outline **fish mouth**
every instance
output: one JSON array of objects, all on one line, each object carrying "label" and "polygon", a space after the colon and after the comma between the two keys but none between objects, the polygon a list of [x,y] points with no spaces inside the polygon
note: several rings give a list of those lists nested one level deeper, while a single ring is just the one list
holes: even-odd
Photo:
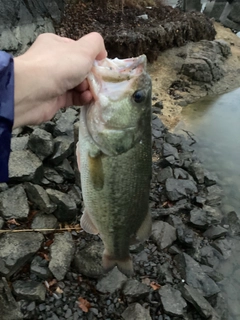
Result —
[{"label": "fish mouth", "polygon": [[139,77],[142,73],[146,72],[147,63],[147,59],[145,55],[140,55],[142,56],[132,58],[122,59],[114,58],[116,59],[108,59],[108,58],[98,61],[96,60],[87,78],[89,85],[89,87],[95,101],[99,100],[102,95],[109,98],[112,100],[118,100],[127,90],[132,87],[134,80]]}]

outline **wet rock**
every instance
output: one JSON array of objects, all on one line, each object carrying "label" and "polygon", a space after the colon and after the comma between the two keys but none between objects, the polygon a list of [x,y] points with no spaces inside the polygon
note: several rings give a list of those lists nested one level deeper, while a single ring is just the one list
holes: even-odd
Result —
[{"label": "wet rock", "polygon": [[94,242],[87,246],[85,246],[81,249],[78,249],[74,257],[73,264],[76,270],[80,273],[92,278],[98,278],[104,274],[104,271],[102,265],[102,255],[104,247],[103,246],[102,242]]},{"label": "wet rock", "polygon": [[163,132],[164,130],[165,132],[166,128],[162,121],[161,120],[158,116],[153,114],[152,117],[152,129],[155,129]]},{"label": "wet rock", "polygon": [[172,316],[183,316],[184,312],[185,308],[186,310],[187,305],[186,301],[183,299],[180,291],[175,289],[171,286],[170,285],[166,285],[161,287],[158,291],[163,305],[164,312]]},{"label": "wet rock", "polygon": [[48,261],[47,261],[39,256],[35,256],[31,263],[30,269],[32,273],[36,275],[40,278],[44,280],[47,280],[51,278],[53,276],[48,268]]},{"label": "wet rock", "polygon": [[[58,226],[58,222],[56,217],[52,214],[46,214],[42,212],[38,212],[34,217],[31,226],[32,229],[45,229],[44,233],[47,233],[46,229],[56,229]],[[51,233],[52,231],[53,230],[48,231]]]},{"label": "wet rock", "polygon": [[3,234],[0,239],[0,259],[4,264],[4,270],[0,269],[0,273],[4,275],[9,277],[24,266],[24,265],[39,249],[44,238],[42,234],[38,233],[33,233],[24,232],[20,233],[13,233]]},{"label": "wet rock", "polygon": [[28,217],[29,211],[29,207],[27,198],[26,194],[22,185],[18,185],[7,190],[0,193],[0,214],[7,220],[12,218],[19,219],[24,219]]},{"label": "wet rock", "polygon": [[215,173],[207,171],[208,170],[204,169],[204,183],[206,186],[210,186],[215,185],[218,181],[218,179]]},{"label": "wet rock", "polygon": [[149,311],[143,307],[138,303],[133,303],[135,304],[131,304],[122,314],[122,318],[125,320],[130,320],[128,319],[135,320],[151,320],[151,317]]},{"label": "wet rock", "polygon": [[12,137],[11,142],[11,150],[13,151],[17,151],[26,150],[28,146],[29,136],[23,136],[21,137]]},{"label": "wet rock", "polygon": [[224,228],[218,225],[219,226],[212,226],[203,233],[203,236],[208,238],[214,240],[221,237],[226,236],[228,233],[228,231]]},{"label": "wet rock", "polygon": [[167,132],[165,138],[166,142],[176,147],[176,146],[180,146],[181,144],[182,139],[180,135],[173,134],[169,132]]},{"label": "wet rock", "polygon": [[49,268],[52,273],[57,280],[63,280],[66,274],[69,269],[75,250],[75,245],[72,239],[72,237],[70,233],[66,232],[62,234],[55,234],[54,241],[52,245],[50,247],[50,252],[51,258],[49,264]]},{"label": "wet rock", "polygon": [[188,247],[195,247],[196,237],[196,236],[193,230],[184,225],[181,228],[180,225],[177,229],[177,237],[179,241],[183,244]]},{"label": "wet rock", "polygon": [[170,254],[174,254],[174,255],[182,253],[181,252],[181,250],[175,245],[174,245],[170,247],[168,251]]},{"label": "wet rock", "polygon": [[173,156],[174,156],[175,159],[179,159],[179,157],[178,150],[170,144],[168,143],[164,143],[163,146],[163,151],[162,149],[163,155],[164,157]]},{"label": "wet rock", "polygon": [[175,160],[174,156],[169,156],[165,158],[164,158],[159,161],[159,166],[162,168],[164,168],[168,166],[174,165],[176,162],[176,158]]},{"label": "wet rock", "polygon": [[29,280],[18,280],[13,283],[13,290],[15,295],[20,299],[24,299],[36,301],[45,301],[46,291],[46,290],[45,286],[41,283],[35,281]]},{"label": "wet rock", "polygon": [[159,139],[161,136],[162,138],[162,131],[160,131],[156,129],[152,129],[152,134],[154,138]]},{"label": "wet rock", "polygon": [[56,171],[63,176],[64,179],[70,180],[74,179],[75,175],[74,176],[74,172],[68,160],[66,159],[64,159],[62,163],[55,167]]},{"label": "wet rock", "polygon": [[231,255],[233,246],[233,240],[229,238],[224,238],[226,239],[220,239],[216,240],[210,244],[223,255],[224,259],[228,259]]},{"label": "wet rock", "polygon": [[162,250],[166,248],[171,246],[173,242],[177,239],[176,234],[176,229],[169,224],[165,222],[161,221],[156,221],[158,222],[154,222],[152,226],[152,232],[151,239],[155,242],[159,249],[160,250]]},{"label": "wet rock", "polygon": [[161,168],[157,176],[157,181],[161,183],[164,183],[168,178],[172,178],[173,176],[173,171],[171,167],[169,166],[166,167],[162,169]]},{"label": "wet rock", "polygon": [[172,201],[176,201],[188,196],[188,195],[192,195],[198,191],[196,185],[193,181],[189,180],[181,180],[170,178],[168,178],[165,185],[168,198]]},{"label": "wet rock", "polygon": [[47,193],[51,200],[51,201],[57,205],[57,209],[54,212],[54,214],[58,220],[58,221],[63,222],[68,221],[72,221],[76,218],[77,210],[76,204],[72,198],[71,198],[66,194],[56,190],[52,189],[46,189]]},{"label": "wet rock", "polygon": [[213,186],[207,187],[207,199],[206,204],[212,206],[216,206],[220,204],[223,196],[223,191],[220,187],[216,185],[211,185]]},{"label": "wet rock", "polygon": [[206,319],[210,319],[215,313],[214,309],[212,307],[208,301],[204,298],[198,290],[190,286],[185,284],[181,289],[182,294],[184,298],[194,306],[201,316],[202,316]]},{"label": "wet rock", "polygon": [[30,150],[34,152],[39,158],[39,159],[43,160],[45,159],[53,153],[54,147],[53,137],[52,137],[51,133],[39,128],[36,128],[31,134],[29,138],[28,146]]},{"label": "wet rock", "polygon": [[52,155],[49,159],[50,162],[55,165],[59,165],[63,160],[73,154],[74,150],[74,141],[73,137],[69,136],[59,136],[54,139],[54,151]]},{"label": "wet rock", "polygon": [[240,220],[236,212],[234,211],[232,211],[228,213],[226,219],[225,217],[224,222],[228,224],[229,226],[229,230],[231,234],[231,235],[235,236],[240,235]]},{"label": "wet rock", "polygon": [[76,185],[72,185],[68,193],[68,194],[75,202],[78,207],[81,205],[82,201],[82,194],[80,188]]},{"label": "wet rock", "polygon": [[123,290],[123,294],[127,297],[129,301],[133,301],[143,299],[149,294],[150,290],[150,289],[147,285],[140,282],[136,280],[132,279],[129,279],[124,285]]},{"label": "wet rock", "polygon": [[193,178],[188,172],[181,168],[175,168],[174,171],[174,178],[177,179],[186,179],[193,180]]},{"label": "wet rock", "polygon": [[44,166],[44,177],[48,180],[55,183],[59,184],[63,183],[64,180],[62,176],[58,174],[58,172],[52,168],[50,167]]},{"label": "wet rock", "polygon": [[191,164],[188,169],[189,171],[193,176],[199,184],[203,184],[204,182],[204,169],[201,163],[199,162],[195,162]]},{"label": "wet rock", "polygon": [[57,205],[51,202],[47,193],[45,190],[45,189],[38,185],[30,183],[26,183],[24,184],[29,200],[37,206],[42,212],[47,213],[51,213],[55,211],[57,207]]},{"label": "wet rock", "polygon": [[[202,264],[201,267],[204,272],[211,278],[216,282],[219,282],[224,280],[224,277],[222,273],[218,272],[215,268],[214,266],[214,268],[209,266],[209,265]],[[217,296],[212,296],[214,297],[209,298],[209,301],[215,297]],[[219,292],[218,295],[220,294]],[[217,250],[216,251],[217,253]]]},{"label": "wet rock", "polygon": [[0,279],[0,304],[1,316],[1,320],[21,320],[23,319],[23,315],[20,310],[18,303],[17,303],[12,295],[11,291],[7,282],[5,278],[1,278],[3,279]]},{"label": "wet rock", "polygon": [[229,318],[229,312],[227,302],[224,296],[220,293],[216,295],[209,299],[210,304],[213,306],[216,311],[218,316],[219,316],[219,319],[224,320],[228,320]]},{"label": "wet rock", "polygon": [[223,216],[219,208],[217,207],[212,207],[208,205],[204,205],[203,208],[204,211],[206,211],[207,215],[208,224],[211,225],[216,225],[221,223]]},{"label": "wet rock", "polygon": [[9,178],[10,182],[17,181],[17,182],[26,181],[30,181],[38,183],[42,179],[43,175],[43,169],[41,160],[34,154],[31,151],[27,150],[23,150],[19,151],[15,151],[11,152],[9,162]]},{"label": "wet rock", "polygon": [[169,222],[176,228],[177,236],[178,240],[183,244],[189,247],[192,247],[194,244],[196,236],[195,235],[192,229],[189,228],[185,225],[183,223],[181,218],[177,216],[173,215],[172,214],[169,218]]},{"label": "wet rock", "polygon": [[[168,260],[166,263],[161,264],[157,266],[157,277],[158,281],[160,284],[173,283],[173,278],[172,273],[169,262]],[[180,253],[179,251],[178,253]],[[177,254],[176,252],[175,254]]]},{"label": "wet rock", "polygon": [[122,288],[124,284],[127,280],[127,277],[118,270],[116,266],[114,269],[109,272],[106,276],[99,280],[96,286],[96,289],[101,292],[104,293],[109,293],[111,294],[118,290]]},{"label": "wet rock", "polygon": [[[211,246],[204,246],[204,247],[200,249],[201,259],[201,263],[208,266],[212,267],[216,267],[220,264],[219,263],[223,258],[223,257],[219,251],[215,249]],[[212,277],[211,277],[212,279],[214,278]]]},{"label": "wet rock", "polygon": [[180,273],[182,278],[185,279],[186,283],[190,286],[194,287],[196,289],[205,297],[210,297],[214,295],[220,291],[219,287],[216,284],[209,276],[204,273],[200,266],[198,262],[185,253],[176,256],[174,259],[176,262],[176,266]]},{"label": "wet rock", "polygon": [[73,125],[77,118],[78,112],[75,110],[71,108],[67,108],[65,112],[63,112],[60,118],[56,121],[56,125],[53,132],[54,136],[67,135],[73,135]]},{"label": "wet rock", "polygon": [[207,212],[199,208],[194,208],[190,213],[190,221],[193,226],[200,229],[206,230],[209,225],[207,214]]}]

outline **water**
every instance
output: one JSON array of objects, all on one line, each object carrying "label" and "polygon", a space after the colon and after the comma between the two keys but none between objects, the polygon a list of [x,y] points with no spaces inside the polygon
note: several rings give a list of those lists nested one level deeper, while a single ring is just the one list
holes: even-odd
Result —
[{"label": "water", "polygon": [[[221,209],[225,214],[233,210],[240,216],[240,88],[217,97],[206,98],[184,108],[182,113],[183,117],[183,121],[176,127],[175,131],[179,133],[184,129],[193,133],[197,142],[194,147],[198,156],[202,161],[205,168],[216,173],[219,179],[219,183],[223,189],[225,196],[223,199]],[[233,245],[233,251],[230,259],[220,263],[217,271],[222,273],[225,278],[220,285],[227,298],[229,314],[228,320],[240,320],[240,241],[234,238]]]}]

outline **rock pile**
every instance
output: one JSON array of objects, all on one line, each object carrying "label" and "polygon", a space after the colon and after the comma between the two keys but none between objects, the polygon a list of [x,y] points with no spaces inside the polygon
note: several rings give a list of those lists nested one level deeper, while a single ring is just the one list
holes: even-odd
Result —
[{"label": "rock pile", "polygon": [[170,133],[155,113],[152,118],[153,140],[153,175],[149,202],[153,219],[153,231],[149,241],[143,244],[131,247],[135,271],[134,278],[128,279],[115,268],[104,277],[101,262],[103,246],[98,236],[93,236],[81,231],[78,225],[82,205],[81,188],[75,183],[74,164],[74,142],[73,125],[78,119],[78,109],[71,108],[63,112],[59,112],[54,119],[38,127],[27,127],[14,132],[10,165],[10,183],[0,185],[0,226],[2,230],[0,234],[0,291],[0,307],[2,311],[1,320],[18,319],[70,320],[85,319],[156,319],[160,320],[197,319],[228,320],[228,314],[226,304],[219,285],[223,278],[217,271],[218,263],[231,255],[231,234],[238,233],[237,227],[240,223],[235,213],[231,212],[228,220],[224,219],[219,207],[223,191],[217,186],[217,178],[205,169],[193,153],[192,139]]}]

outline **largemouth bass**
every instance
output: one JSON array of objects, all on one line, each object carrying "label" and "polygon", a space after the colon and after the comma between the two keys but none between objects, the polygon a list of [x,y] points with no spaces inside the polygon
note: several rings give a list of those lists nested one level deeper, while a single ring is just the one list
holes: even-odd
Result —
[{"label": "largemouth bass", "polygon": [[152,158],[151,151],[151,80],[146,71],[146,57],[143,55],[139,57],[124,60],[118,59],[106,59],[96,62],[89,75],[88,80],[94,100],[89,106],[82,107],[80,121],[78,149],[77,153],[81,175],[82,192],[85,206],[85,210],[81,219],[81,226],[87,232],[93,234],[99,234],[104,244],[103,261],[103,267],[107,272],[115,266],[126,275],[133,275],[133,264],[129,252],[129,245],[145,241],[151,233],[151,216],[149,212],[149,196]]}]

